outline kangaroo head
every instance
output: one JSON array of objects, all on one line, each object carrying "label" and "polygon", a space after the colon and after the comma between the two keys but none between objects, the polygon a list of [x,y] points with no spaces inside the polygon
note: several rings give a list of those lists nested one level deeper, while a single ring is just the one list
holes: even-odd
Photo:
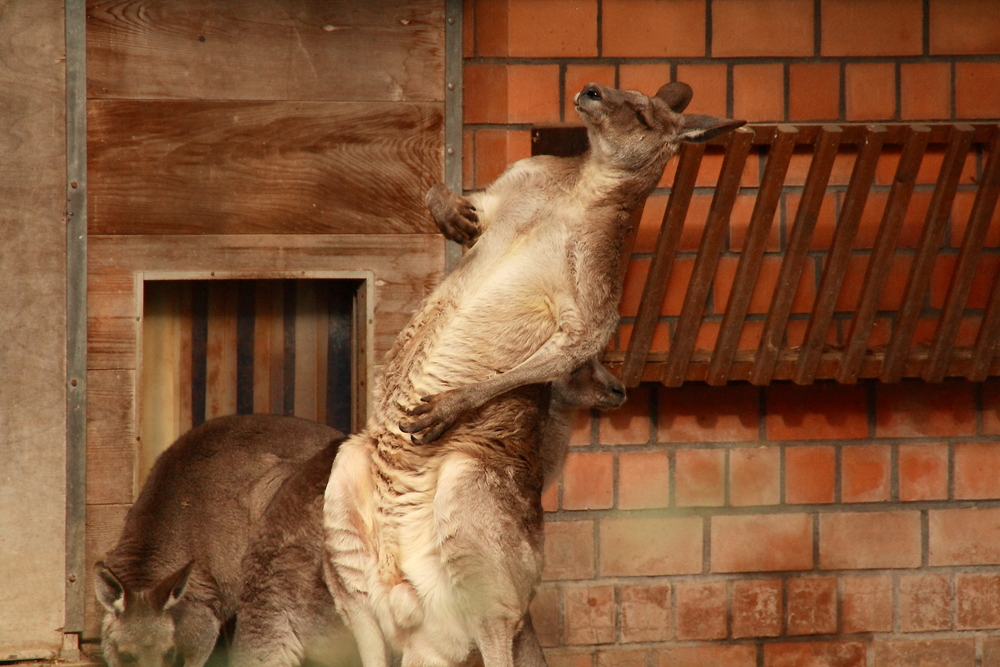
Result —
[{"label": "kangaroo head", "polygon": [[558,409],[593,408],[606,409],[618,407],[625,402],[626,394],[624,385],[608,371],[595,356],[569,374],[552,383],[552,406]]},{"label": "kangaroo head", "polygon": [[594,83],[587,84],[575,97],[576,109],[587,127],[593,157],[599,161],[616,167],[634,170],[659,167],[661,171],[667,160],[676,153],[682,141],[703,142],[742,125],[746,122],[701,115],[682,115],[683,111],[691,100],[692,90],[687,84],[675,82],[663,85],[652,98],[635,91],[620,90]]},{"label": "kangaroo head", "polygon": [[98,563],[95,578],[97,599],[106,611],[102,626],[102,651],[109,667],[172,667],[177,657],[174,617],[168,612],[183,598],[194,561],[158,581],[153,587],[136,590],[125,584],[103,563]]}]

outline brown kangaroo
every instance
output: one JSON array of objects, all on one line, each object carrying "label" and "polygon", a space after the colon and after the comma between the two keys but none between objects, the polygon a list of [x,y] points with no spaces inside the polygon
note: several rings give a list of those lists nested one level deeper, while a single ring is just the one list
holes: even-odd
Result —
[{"label": "brown kangaroo", "polygon": [[235,613],[241,584],[241,559],[247,548],[252,526],[286,477],[309,457],[343,435],[334,429],[301,419],[269,415],[246,415],[215,418],[183,435],[158,457],[136,502],[128,512],[120,541],[97,565],[95,576],[97,599],[105,610],[102,626],[102,651],[109,666],[166,667],[181,657],[186,667],[202,667],[214,648],[222,625]]},{"label": "brown kangaroo", "polygon": [[[353,638],[340,618],[324,578],[323,495],[340,442],[338,439],[314,455],[285,480],[252,533],[249,549],[243,560],[243,583],[229,658],[233,667],[292,667],[306,660],[332,666],[358,665],[360,661]],[[546,481],[556,478],[564,460],[570,433],[567,414],[570,409],[618,407],[625,399],[624,385],[594,359],[552,385],[552,409],[545,427],[541,456]],[[515,646],[515,665],[529,667],[545,664],[528,618]]]},{"label": "brown kangaroo", "polygon": [[[333,597],[354,634],[365,667],[386,667],[401,655],[402,667],[442,667],[460,664],[478,647],[486,667],[512,667],[520,643],[518,639],[542,566],[542,516],[540,499],[546,466],[539,453],[550,406],[552,382],[593,358],[605,345],[616,324],[621,255],[629,214],[657,184],[666,162],[683,140],[706,140],[743,122],[680,114],[692,95],[685,84],[667,84],[653,97],[589,84],[575,100],[589,132],[591,150],[581,158],[534,157],[514,164],[484,192],[463,199],[438,186],[427,193],[432,215],[480,237],[458,266],[432,294],[403,331],[387,357],[373,393],[374,411],[365,431],[345,441],[335,461],[325,496],[324,518],[329,565],[327,575]],[[445,435],[435,446],[421,446]]]}]

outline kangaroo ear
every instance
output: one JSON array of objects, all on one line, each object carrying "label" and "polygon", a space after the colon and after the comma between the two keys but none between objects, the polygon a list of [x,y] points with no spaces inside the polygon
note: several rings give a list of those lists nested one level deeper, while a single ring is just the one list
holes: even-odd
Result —
[{"label": "kangaroo ear", "polygon": [[711,116],[690,114],[683,116],[683,122],[679,132],[679,138],[684,141],[693,142],[704,142],[729,131],[745,125],[746,121],[721,118]]},{"label": "kangaroo ear", "polygon": [[688,84],[681,82],[674,82],[662,86],[657,92],[655,97],[661,99],[673,111],[680,114],[687,107],[691,100],[693,93],[692,89]]},{"label": "kangaroo ear", "polygon": [[111,613],[118,615],[124,612],[126,596],[125,587],[118,578],[102,561],[97,563],[95,574],[95,589],[97,598],[100,604]]},{"label": "kangaroo ear", "polygon": [[187,584],[194,565],[193,560],[175,572],[158,582],[151,592],[150,597],[153,608],[163,611],[168,610],[179,602],[185,593]]}]

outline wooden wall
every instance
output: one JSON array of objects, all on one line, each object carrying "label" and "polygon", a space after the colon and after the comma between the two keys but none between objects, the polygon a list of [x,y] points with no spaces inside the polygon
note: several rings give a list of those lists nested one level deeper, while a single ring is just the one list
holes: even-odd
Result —
[{"label": "wooden wall", "polygon": [[65,88],[63,2],[39,0],[31,2],[0,2],[0,153],[0,372],[4,378],[0,386],[0,660],[55,657],[61,646],[65,613],[66,381]]},{"label": "wooden wall", "polygon": [[[375,2],[312,0],[139,0],[89,1],[87,18],[89,230],[88,369],[88,563],[114,545],[140,475],[138,442],[148,418],[142,395],[143,376],[156,361],[143,351],[143,280],[280,279],[348,279],[362,282],[359,292],[367,302],[367,376],[358,379],[361,388],[421,299],[442,276],[445,248],[422,204],[425,190],[444,176],[444,0],[390,0]],[[98,633],[92,593],[88,591],[87,636]]]}]

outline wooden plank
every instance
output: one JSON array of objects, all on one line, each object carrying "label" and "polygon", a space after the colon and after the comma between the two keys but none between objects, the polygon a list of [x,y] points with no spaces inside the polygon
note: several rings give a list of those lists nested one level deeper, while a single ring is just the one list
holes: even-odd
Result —
[{"label": "wooden plank", "polygon": [[977,382],[983,381],[991,374],[991,369],[995,364],[997,344],[1000,339],[1000,271],[995,278],[992,290],[973,349],[970,367],[965,375],[967,379]]},{"label": "wooden plank", "polygon": [[137,485],[141,488],[155,460],[180,434],[180,403],[185,399],[180,392],[180,337],[179,282],[150,281],[145,283],[142,330],[142,365],[139,378],[140,438],[138,450]]},{"label": "wooden plank", "polygon": [[88,370],[87,459],[87,504],[108,504],[131,503],[134,499],[138,442],[136,392],[136,372],[131,370]]},{"label": "wooden plank", "polygon": [[444,101],[444,6],[439,0],[387,0],[359,3],[288,0],[142,0],[103,0],[88,2],[87,61],[89,95],[98,98],[306,100],[332,99],[397,101],[404,100]]},{"label": "wooden plank", "polygon": [[284,343],[282,318],[283,310],[282,294],[277,281],[256,281],[255,341],[254,352],[254,413],[280,414],[280,398],[283,394],[282,357]]},{"label": "wooden plank", "polygon": [[88,370],[110,369],[132,369],[136,368],[137,330],[137,322],[134,316],[127,317],[87,317],[87,362]]},{"label": "wooden plank", "polygon": [[237,376],[237,294],[236,285],[230,281],[223,282],[210,282],[208,286],[208,334],[206,352],[206,386],[205,419],[237,413],[237,398],[236,394]]},{"label": "wooden plank", "polygon": [[178,284],[179,350],[178,388],[181,398],[179,402],[178,433],[183,434],[193,427],[192,389],[193,385],[193,284],[188,282]]},{"label": "wooden plank", "polygon": [[655,252],[644,288],[626,355],[621,378],[626,386],[633,387],[638,384],[660,312],[663,298],[683,227],[698,171],[705,148],[704,144],[683,143],[680,150],[677,169],[658,238]]},{"label": "wooden plank", "polygon": [[988,157],[979,182],[979,186],[966,229],[957,263],[953,275],[938,328],[923,374],[925,381],[938,382],[943,380],[947,371],[952,352],[952,348],[966,305],[985,240],[1000,192],[1000,126],[990,146]]},{"label": "wooden plank", "polygon": [[878,307],[888,275],[895,246],[899,236],[917,176],[931,133],[930,127],[915,124],[911,129],[899,161],[864,278],[862,291],[852,320],[836,378],[841,383],[853,383],[857,381]]},{"label": "wooden plank", "polygon": [[903,301],[887,350],[883,369],[880,378],[883,382],[896,382],[901,379],[915,329],[929,284],[935,261],[943,239],[960,175],[969,150],[974,129],[966,125],[954,125],[952,129],[951,136],[925,220],[924,226],[904,294]]},{"label": "wooden plank", "polygon": [[835,308],[849,263],[850,255],[870,189],[875,177],[875,173],[887,130],[882,126],[873,126],[868,129],[866,139],[859,151],[844,199],[831,247],[821,279],[813,309],[800,351],[794,379],[797,384],[809,384],[814,380]]},{"label": "wooden plank", "polygon": [[295,335],[295,356],[294,415],[315,421],[317,421],[317,375],[316,371],[317,361],[317,329],[316,325],[317,305],[317,290],[313,281],[299,280],[296,284]]},{"label": "wooden plank", "polygon": [[740,185],[754,132],[748,129],[740,128],[730,134],[730,139],[723,161],[689,284],[671,347],[666,368],[661,382],[668,386],[679,386],[684,382],[687,366],[697,338],[709,292],[712,286],[720,255],[724,247],[731,213]]},{"label": "wooden plank", "polygon": [[840,141],[841,129],[836,126],[823,126],[816,142],[815,152],[809,169],[784,258],[780,267],[777,285],[764,325],[764,329],[750,381],[758,385],[770,383],[779,348],[797,287],[806,262],[809,245]]},{"label": "wooden plank", "polygon": [[747,234],[737,267],[732,288],[720,328],[716,346],[705,379],[711,385],[724,385],[727,381],[730,367],[737,351],[739,338],[762,261],[773,220],[779,203],[785,177],[799,130],[790,126],[778,126],[767,159],[761,183],[750,219]]},{"label": "wooden plank", "polygon": [[88,112],[89,226],[90,234],[410,233],[437,233],[423,200],[427,188],[441,180],[443,172],[443,117],[440,105],[403,103],[300,102],[104,101],[90,103]]}]

